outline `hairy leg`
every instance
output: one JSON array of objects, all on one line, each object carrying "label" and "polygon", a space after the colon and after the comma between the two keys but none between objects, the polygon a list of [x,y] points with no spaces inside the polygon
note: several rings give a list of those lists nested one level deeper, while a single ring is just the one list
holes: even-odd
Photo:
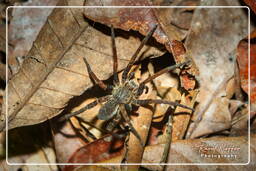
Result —
[{"label": "hairy leg", "polygon": [[83,112],[96,106],[97,104],[107,101],[110,97],[108,94],[107,96],[101,97],[90,103],[86,105],[86,106],[75,112],[67,114],[61,117],[59,120],[62,121],[66,120],[73,116],[77,115]]},{"label": "hairy leg", "polygon": [[143,148],[144,144],[140,136],[136,130],[133,126],[128,115],[124,105],[122,103],[120,106],[120,111],[122,116],[128,125],[131,131],[134,135],[140,142]]},{"label": "hairy leg", "polygon": [[147,42],[148,40],[153,34],[157,27],[157,25],[154,26],[154,27],[146,36],[142,41],[140,45],[134,54],[131,58],[127,66],[124,70],[122,76],[122,83],[124,83],[127,78],[127,76],[130,70],[136,59],[136,58],[140,51]]},{"label": "hairy leg", "polygon": [[157,77],[165,73],[180,67],[186,65],[188,65],[191,61],[189,60],[187,61],[186,61],[182,63],[170,66],[163,69],[159,71],[153,75],[149,77],[140,84],[145,84],[151,81]]},{"label": "hairy leg", "polygon": [[182,63],[170,66],[163,69],[159,71],[153,75],[147,78],[147,79],[140,83],[139,87],[137,91],[137,96],[141,95],[142,94],[145,87],[145,84],[151,81],[157,77],[165,73],[175,69],[176,68],[178,68],[182,66],[187,65],[192,61],[189,60],[187,61],[186,61]]},{"label": "hairy leg", "polygon": [[146,99],[144,100],[134,100],[132,103],[135,105],[140,105],[155,104],[168,104],[174,106],[178,106],[183,108],[188,109],[192,111],[194,111],[194,109],[184,105],[180,104],[179,103],[165,100],[155,99]]},{"label": "hairy leg", "polygon": [[93,77],[92,78],[96,83],[97,84],[103,89],[106,90],[112,88],[104,83],[102,82],[104,81],[99,80],[97,76],[95,75],[90,66],[85,57],[83,59],[86,65],[88,72],[89,76]]},{"label": "hairy leg", "polygon": [[[120,134],[119,132],[117,133],[118,132],[113,132],[113,129],[110,130],[108,128],[106,129],[100,128],[98,127],[94,124],[88,121],[84,120],[84,118],[77,116],[75,117],[77,118],[79,122],[84,123],[90,126],[91,127],[96,129],[102,132],[102,133],[109,134],[116,138],[120,139],[126,136],[126,134]],[[113,126],[113,128],[117,125],[116,124],[111,126]],[[115,119],[114,117],[113,119]],[[87,129],[86,127],[85,129]]]},{"label": "hairy leg", "polygon": [[112,43],[113,59],[113,70],[114,80],[114,84],[118,84],[119,82],[118,75],[117,71],[118,73],[118,64],[117,53],[115,39],[115,35],[113,25],[111,25],[111,39]]}]

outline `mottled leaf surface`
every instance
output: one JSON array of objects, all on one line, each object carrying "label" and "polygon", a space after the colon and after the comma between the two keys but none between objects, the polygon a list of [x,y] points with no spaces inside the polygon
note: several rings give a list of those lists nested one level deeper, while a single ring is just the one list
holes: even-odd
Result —
[{"label": "mottled leaf surface", "polygon": [[[239,41],[248,34],[247,30],[247,15],[243,13],[243,9],[227,8],[203,8],[201,9],[196,9],[193,19],[190,32],[186,40],[186,47],[191,53],[196,64],[199,69],[200,74],[197,78],[200,86],[199,92],[197,100],[199,104],[195,113],[199,123],[198,128],[190,137],[195,137],[223,130],[230,127],[231,116],[228,109],[229,104],[225,89],[228,80],[231,79],[234,74],[235,57],[234,52]],[[210,2],[202,2],[201,5],[229,5],[226,1],[215,0]]]},{"label": "mottled leaf surface", "polygon": [[[109,78],[112,74],[112,53],[111,40],[110,36],[99,30],[93,28],[93,26],[86,22],[82,14],[82,9],[60,8],[56,8],[48,18],[34,43],[18,73],[13,76],[9,81],[8,92],[8,114],[9,128],[40,123],[59,114],[67,104],[68,100],[83,93],[87,89],[93,85],[89,78],[85,65],[82,57],[86,57],[92,69],[99,78],[103,80]],[[122,35],[116,39],[119,59],[119,70],[123,68],[129,59],[136,50],[140,43],[140,38],[133,36],[127,36],[127,32],[122,32]],[[142,51],[142,55],[157,54],[161,53],[156,47],[150,50],[150,46],[146,46]],[[59,5],[72,5],[71,2],[68,4],[61,1]],[[109,29],[109,34],[111,29],[105,26],[105,30]],[[4,122],[3,121],[2,126],[3,129]],[[79,3],[76,0],[75,4]]]},{"label": "mottled leaf surface", "polygon": [[[216,168],[220,168],[226,170],[233,170],[239,167],[231,164],[233,163],[248,163],[248,137],[220,137],[218,138],[211,138],[191,140],[180,140],[173,142],[170,151],[170,158],[168,159],[168,163],[208,163],[212,162],[217,163],[221,163],[225,162],[230,164],[229,166],[212,166],[212,169]],[[74,154],[70,160],[73,163],[89,163],[93,162],[106,163],[113,163],[121,161],[120,153],[121,149],[116,151],[111,152],[109,144],[106,140],[112,138],[109,136],[100,139],[91,144],[85,146],[80,149]],[[143,163],[159,163],[161,158],[162,153],[164,148],[164,144],[158,144],[156,145],[146,146],[145,151],[143,155]],[[170,165],[165,169],[170,170],[176,169],[174,170],[190,169],[197,170],[209,168],[211,166],[199,165],[195,166],[175,165]],[[142,166],[150,170],[161,170],[161,167],[154,165],[144,165]],[[254,168],[256,162],[252,161],[249,165],[240,167],[244,169]],[[255,159],[255,142],[251,147],[251,157]],[[70,171],[75,169],[79,166],[67,166],[65,171]],[[96,148],[94,153],[89,153],[91,147],[96,145],[102,148]],[[116,168],[119,166],[103,166],[110,168]],[[88,166],[83,166],[81,170],[86,170]],[[252,135],[252,143],[255,139],[255,135]],[[102,154],[105,154],[105,157],[103,158]],[[95,156],[100,150],[101,152]],[[231,156],[223,156],[228,154]],[[115,144],[121,144],[119,142]],[[209,154],[209,157],[205,156]]]}]

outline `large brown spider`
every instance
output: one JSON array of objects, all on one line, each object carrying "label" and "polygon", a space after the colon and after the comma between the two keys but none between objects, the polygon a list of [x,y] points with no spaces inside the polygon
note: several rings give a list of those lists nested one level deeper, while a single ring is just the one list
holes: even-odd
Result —
[{"label": "large brown spider", "polygon": [[134,72],[130,72],[131,69],[135,61],[137,56],[142,48],[153,34],[157,27],[157,24],[146,36],[142,41],[140,45],[134,54],[131,58],[127,66],[124,70],[122,74],[122,78],[123,79],[119,80],[117,70],[118,66],[117,59],[117,54],[115,42],[114,28],[111,25],[111,35],[113,55],[114,62],[113,63],[113,74],[114,76],[113,85],[107,85],[102,81],[95,75],[86,59],[87,58],[83,58],[87,68],[89,74],[94,81],[104,90],[110,90],[111,94],[103,97],[101,97],[77,111],[72,113],[67,114],[62,117],[61,120],[65,120],[71,117],[79,114],[83,112],[96,106],[97,104],[105,102],[99,111],[97,117],[101,120],[108,120],[114,118],[118,120],[122,117],[128,125],[131,131],[138,139],[143,147],[143,144],[139,134],[137,132],[131,123],[128,114],[131,110],[133,105],[139,106],[153,103],[156,104],[167,104],[175,106],[179,106],[193,111],[193,109],[184,105],[174,102],[163,100],[155,99],[151,99],[139,100],[138,98],[143,92],[145,88],[145,84],[151,81],[155,78],[165,73],[174,69],[186,65],[191,61],[189,61],[168,67],[161,70],[153,75],[149,77],[138,85],[132,80],[133,75],[134,77]]}]

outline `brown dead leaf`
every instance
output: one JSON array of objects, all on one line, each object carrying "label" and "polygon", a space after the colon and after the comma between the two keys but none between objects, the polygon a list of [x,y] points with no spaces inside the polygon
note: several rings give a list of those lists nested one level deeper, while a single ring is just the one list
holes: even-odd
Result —
[{"label": "brown dead leaf", "polygon": [[228,108],[229,102],[229,100],[230,99],[217,97],[213,99],[211,104],[208,108],[206,112],[205,112],[201,121],[194,131],[192,135],[192,137],[196,137],[206,135],[213,133],[222,131],[227,129],[231,127],[231,116],[230,112]]},{"label": "brown dead leaf", "polygon": [[[199,164],[206,163],[246,163],[249,161],[248,152],[248,137],[233,137],[231,138],[213,138],[190,140],[179,140],[173,143],[170,150],[169,154],[169,158],[167,163],[201,163]],[[158,163],[158,160],[152,160],[152,154],[156,154],[156,151],[160,152],[160,149],[154,146],[151,147],[154,147],[150,149],[151,152],[145,153],[144,159],[145,163],[154,162]],[[180,166],[182,165],[172,166],[171,165],[166,167],[166,170],[186,170],[191,169],[191,166]],[[210,167],[206,165],[199,165],[193,166],[193,170],[205,170]],[[233,170],[238,166],[231,165],[223,170]],[[255,148],[252,153],[255,157]],[[252,139],[256,139],[255,134]],[[150,168],[150,166],[143,166],[147,168]],[[218,165],[214,167],[219,167]]]},{"label": "brown dead leaf", "polygon": [[[232,119],[232,126],[230,130],[230,135],[233,136],[238,136],[247,135],[248,133],[249,128],[248,127],[248,117],[249,113],[248,108],[249,107],[245,106],[244,107],[236,112],[234,117]],[[250,119],[252,119],[254,116],[255,115],[250,115]]]},{"label": "brown dead leaf", "polygon": [[60,127],[54,126],[53,129],[53,138],[57,160],[60,163],[64,163],[68,162],[69,158],[79,149],[87,144],[87,142],[80,138],[77,134],[75,130],[72,126],[70,122],[66,122],[65,124]]},{"label": "brown dead leaf", "polygon": [[[10,69],[11,67],[12,74],[14,74],[18,72],[19,66],[16,59],[18,57],[26,56],[31,47],[34,40],[35,40],[38,33],[45,22],[47,18],[47,17],[51,12],[53,8],[10,8],[9,7],[8,12],[12,11],[12,18],[8,27],[8,33],[9,31],[8,39],[8,43],[12,45],[9,47],[8,58],[8,62]],[[24,6],[28,6],[39,5],[39,6],[46,5],[53,6],[57,4],[57,0],[48,0],[44,1],[36,0],[35,1],[27,2],[23,2],[22,4],[18,4]]]},{"label": "brown dead leaf", "polygon": [[[100,8],[94,9],[87,8],[84,13],[87,17],[95,21],[103,23],[108,25],[112,23],[115,27],[123,29],[127,31],[131,29],[139,31],[141,34],[145,35],[153,28],[155,24],[161,24],[161,27],[167,27],[168,32],[170,35],[171,40],[175,39],[176,40],[182,40],[181,31],[170,24],[165,18],[161,21],[161,17],[157,16],[157,10],[150,8],[106,8]],[[152,5],[151,1],[147,0],[133,1],[117,0],[105,1],[93,0],[89,0],[85,2],[85,6],[141,6],[148,6]],[[162,28],[158,28],[155,32],[154,37],[158,35],[158,41],[164,44],[168,39],[161,29]],[[167,17],[169,21],[170,16],[167,15],[171,9],[166,9],[166,12],[163,8],[161,11],[164,15],[160,15],[163,17]]]},{"label": "brown dead leaf", "polygon": [[176,0],[170,5],[175,6],[193,6],[193,7],[189,8],[174,8],[173,11],[173,16],[170,23],[171,23],[177,27],[181,29],[188,30],[189,30],[191,23],[192,18],[193,16],[194,6],[197,6],[198,6],[200,1],[198,0],[187,0],[179,1],[181,0]]},{"label": "brown dead leaf", "polygon": [[[29,158],[25,160],[25,163],[54,163],[56,162],[56,158],[54,149],[47,147],[49,148],[44,148],[39,151],[35,154],[29,156]],[[40,171],[58,171],[58,167],[55,165],[25,165],[20,168],[20,170],[33,171],[35,170]]]},{"label": "brown dead leaf", "polygon": [[236,85],[235,78],[234,77],[230,79],[227,84],[226,88],[225,92],[226,90],[226,95],[228,99],[231,99],[234,94],[236,90],[234,89],[236,89]]},{"label": "brown dead leaf", "polygon": [[250,35],[251,40],[250,41],[250,68],[249,67],[248,64],[249,60],[248,59],[248,49],[249,47],[248,40],[247,38],[240,41],[237,48],[237,60],[239,67],[240,83],[241,88],[248,94],[249,84],[249,80],[248,73],[249,70],[250,69],[250,89],[250,94],[251,110],[251,114],[256,113],[256,85],[255,87],[256,79],[256,43],[252,40],[255,40],[256,38],[256,30],[254,30]]},{"label": "brown dead leaf", "polygon": [[[155,25],[159,25],[153,35],[153,36],[159,43],[164,44],[167,50],[172,53],[177,63],[181,63],[191,58],[186,53],[185,47],[180,41],[185,37],[181,35],[181,30],[175,27],[170,23],[172,18],[171,14],[173,9],[169,8],[158,10],[154,8],[116,8],[112,9],[104,8],[93,9],[89,8],[84,10],[85,16],[95,21],[108,25],[112,24],[114,27],[123,29],[124,30],[130,30],[130,29],[138,31],[145,36]],[[114,0],[108,1],[94,1],[86,1],[85,5],[90,6],[96,5],[103,6],[114,6],[123,5],[121,6],[133,5],[150,6],[151,2],[147,0],[137,1],[124,1],[126,0],[118,1]],[[185,89],[194,89],[195,85],[195,80],[191,79],[187,79],[182,77],[182,84]],[[194,76],[198,74],[196,66],[192,62],[192,66],[186,71],[184,71],[184,75],[186,76],[190,75]]]},{"label": "brown dead leaf", "polygon": [[[231,163],[248,163],[248,137],[235,137],[221,138],[210,138],[190,140],[178,140],[172,143],[170,151],[170,156],[167,163],[207,163],[229,163],[229,166],[211,166],[214,168],[220,168],[226,170],[234,170],[237,166]],[[159,163],[161,158],[164,147],[164,144],[159,144],[157,145],[147,146],[144,153],[143,158],[143,163],[146,163],[150,164],[155,163]],[[77,163],[84,163],[88,162],[88,154],[89,146],[85,146],[77,151],[73,156],[73,161]],[[174,165],[172,166],[167,166],[166,170],[187,170],[193,168],[193,170],[204,170],[210,166],[206,165],[189,166],[185,165]],[[97,161],[100,163],[108,163],[112,162],[121,161],[121,156],[118,150],[116,153],[112,153],[112,159]],[[144,165],[142,166],[150,170],[161,170],[162,168],[157,165]],[[251,158],[256,158],[255,142],[251,147]],[[82,170],[86,170],[87,166],[72,166],[71,168],[65,171],[71,171],[78,167]],[[255,160],[251,160],[249,168],[255,168]],[[119,166],[101,166],[110,169],[118,169]],[[256,136],[253,134],[251,138],[251,142],[254,142],[256,140]],[[108,148],[104,148],[104,151],[109,151],[109,146],[105,146]],[[241,170],[248,168],[248,166],[243,166]],[[93,158],[97,158],[97,156],[92,156]],[[97,142],[94,143],[97,144]]]},{"label": "brown dead leaf", "polygon": [[[2,154],[0,154],[0,170],[21,170],[32,171],[36,170],[41,171],[57,171],[58,167],[55,165],[47,165],[50,163],[56,163],[56,154],[54,149],[50,141],[51,137],[49,129],[49,123],[45,123],[40,125],[34,125],[30,127],[24,127],[17,129],[13,129],[8,132],[8,165],[6,162],[5,153],[6,143],[5,145],[6,139],[5,132],[1,132],[0,137],[0,150]],[[30,163],[40,163],[43,165],[23,165]],[[20,165],[16,164],[19,163]]]},{"label": "brown dead leaf", "polygon": [[[183,139],[186,132],[188,128],[191,118],[192,111],[190,110],[179,107],[177,107],[174,113],[173,119],[172,130],[172,141]],[[187,95],[183,94],[181,97],[180,105],[181,104],[188,106],[192,108],[195,104],[198,91],[194,90],[193,90]]]},{"label": "brown dead leaf", "polygon": [[[116,156],[118,156],[122,154],[122,152],[123,140],[113,138],[115,137],[108,135],[104,137],[93,142],[79,149],[75,152],[69,160],[68,163],[95,163],[110,159]],[[65,166],[64,171],[71,171],[78,166],[70,165],[72,166]]]},{"label": "brown dead leaf", "polygon": [[252,10],[256,15],[256,5],[255,1],[251,0],[243,0]]},{"label": "brown dead leaf", "polygon": [[[74,87],[76,92],[68,94],[69,86],[66,85],[58,89],[54,88],[53,83],[54,77],[61,75],[62,81],[71,80],[73,80],[67,77],[73,74],[72,73],[62,69],[56,69],[57,64],[70,49],[75,41],[77,40],[86,28],[87,24],[74,17],[70,9],[55,9],[53,13],[48,17],[47,22],[43,27],[27,56],[31,56],[34,58],[27,58],[24,62],[19,72],[9,81],[8,94],[8,114],[9,128],[25,125],[29,125],[43,121],[59,113],[62,109],[68,99],[73,96],[71,95],[83,90],[78,90],[78,86]],[[4,123],[1,123],[1,128],[3,128]],[[63,20],[60,23],[60,15]],[[75,77],[81,77],[78,73]],[[54,101],[59,97],[61,100]],[[47,82],[44,81],[48,77]],[[74,15],[79,16],[79,13]],[[63,74],[68,73],[70,74]]]},{"label": "brown dead leaf", "polygon": [[[169,73],[165,73],[156,78],[152,81],[154,84],[154,88],[155,88],[157,92],[161,97],[157,96],[156,99],[160,99],[162,98],[166,100],[173,101],[180,100],[181,96],[180,92],[176,89],[178,89],[178,81],[176,77],[170,76],[170,74]],[[164,104],[155,104],[154,107],[154,113],[153,122],[161,122],[163,119],[170,105]],[[153,75],[155,73],[153,65],[150,63],[149,62],[148,68],[150,75]]]},{"label": "brown dead leaf", "polygon": [[[86,57],[96,75],[101,79],[106,79],[112,75],[112,51],[110,34],[106,35],[105,32],[99,31],[102,29],[111,30],[106,27],[98,27],[95,29],[84,20],[80,9],[58,9],[54,9],[52,13],[48,18],[46,23],[43,27],[27,56],[34,57],[25,59],[19,72],[9,80],[8,97],[8,112],[9,128],[13,128],[19,126],[35,124],[46,120],[60,113],[66,105],[68,100],[83,93],[87,89],[92,86],[92,82],[88,77],[87,71],[84,63],[82,57]],[[136,50],[140,43],[139,38],[132,36],[127,37],[127,32],[120,31],[120,36],[118,33],[116,38],[119,67],[120,71],[127,63],[127,59],[129,59]],[[154,54],[161,54],[162,52],[157,49],[147,45],[142,50],[141,54],[145,55]],[[72,5],[72,3],[60,2],[59,5]],[[4,127],[4,121],[0,126]],[[79,3],[77,1],[73,3]]]},{"label": "brown dead leaf", "polygon": [[[200,74],[198,77],[200,88],[197,100],[199,104],[196,110],[195,115],[197,118],[196,124],[191,125],[192,129],[188,132],[187,137],[191,136],[191,138],[212,132],[227,129],[230,125],[230,114],[228,110],[228,104],[227,93],[225,89],[227,81],[234,75],[234,66],[235,62],[234,55],[234,51],[238,43],[243,37],[247,35],[247,16],[245,16],[242,9],[222,8],[215,9],[203,8],[201,9],[196,9],[194,15],[190,32],[186,41],[186,47],[193,57],[194,60],[199,69]],[[227,1],[219,0],[215,0],[210,2],[201,2],[201,5],[228,5]],[[191,135],[195,126],[201,121],[198,120],[205,120],[203,126]],[[218,121],[215,125],[212,121]],[[206,125],[208,129],[204,129]],[[222,125],[219,128],[218,124]],[[208,116],[201,116],[206,115]]]}]

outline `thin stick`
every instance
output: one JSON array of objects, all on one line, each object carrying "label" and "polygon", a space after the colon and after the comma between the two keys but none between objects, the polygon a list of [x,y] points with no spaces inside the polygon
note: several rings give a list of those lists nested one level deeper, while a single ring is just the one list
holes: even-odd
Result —
[{"label": "thin stick", "polygon": [[[166,134],[165,140],[166,138],[166,142],[164,146],[164,151],[162,157],[160,161],[160,163],[166,163],[168,156],[171,144],[172,132],[172,115],[170,114],[168,118],[167,126],[165,136]],[[164,166],[162,166],[163,168],[164,171]]]}]

